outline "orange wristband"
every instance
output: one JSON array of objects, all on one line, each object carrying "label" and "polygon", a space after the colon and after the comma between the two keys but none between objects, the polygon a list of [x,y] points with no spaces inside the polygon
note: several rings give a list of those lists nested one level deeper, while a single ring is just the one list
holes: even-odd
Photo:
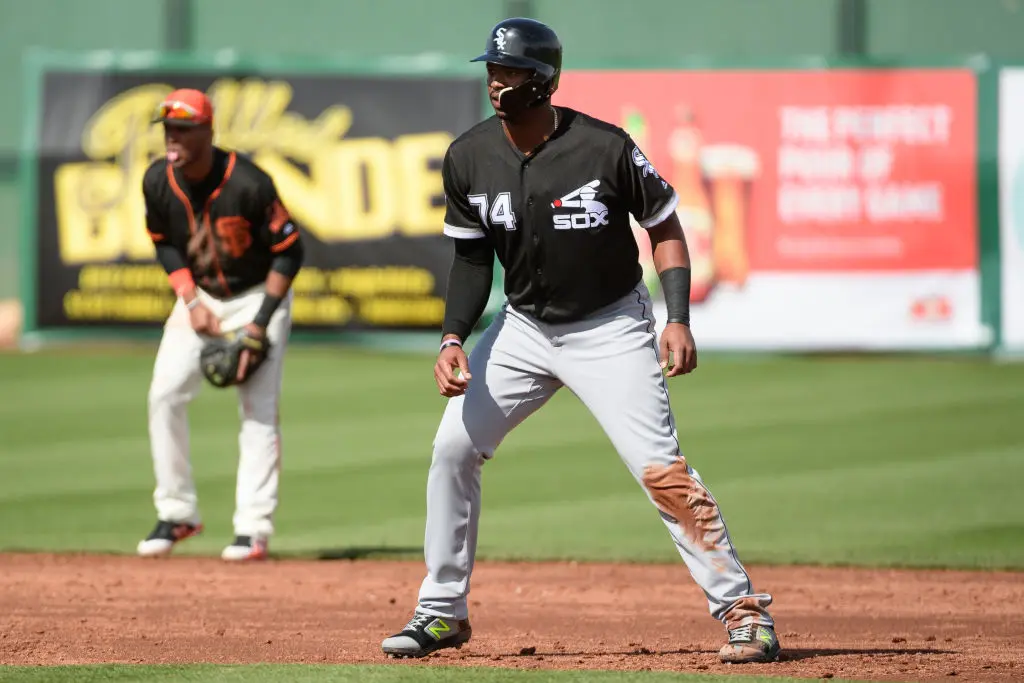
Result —
[{"label": "orange wristband", "polygon": [[177,296],[182,296],[184,292],[194,287],[194,282],[190,271],[186,268],[181,268],[169,274],[169,281]]}]

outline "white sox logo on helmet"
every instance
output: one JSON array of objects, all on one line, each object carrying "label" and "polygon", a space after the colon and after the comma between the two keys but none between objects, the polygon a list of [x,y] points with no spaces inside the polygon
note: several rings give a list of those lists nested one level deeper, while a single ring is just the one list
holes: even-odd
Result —
[{"label": "white sox logo on helmet", "polygon": [[505,38],[506,28],[502,27],[497,29],[494,41],[498,50],[500,51],[504,51],[506,47],[506,40]]},{"label": "white sox logo on helmet", "polygon": [[596,199],[597,193],[596,189],[601,180],[595,179],[554,201],[551,205],[552,209],[569,208],[582,209],[579,212],[553,215],[554,228],[559,230],[574,229],[585,229],[609,224],[607,219],[608,209],[606,205]]}]

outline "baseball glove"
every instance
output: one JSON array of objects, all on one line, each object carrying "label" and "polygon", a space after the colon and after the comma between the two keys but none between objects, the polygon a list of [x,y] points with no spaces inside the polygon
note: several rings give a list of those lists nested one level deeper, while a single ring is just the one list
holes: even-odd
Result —
[{"label": "baseball glove", "polygon": [[[265,338],[256,338],[244,329],[227,333],[220,337],[208,340],[204,345],[200,354],[201,369],[205,378],[214,386],[221,388],[246,382],[265,361],[270,348],[270,342]],[[238,375],[243,352],[249,352],[245,373],[239,381]]]}]

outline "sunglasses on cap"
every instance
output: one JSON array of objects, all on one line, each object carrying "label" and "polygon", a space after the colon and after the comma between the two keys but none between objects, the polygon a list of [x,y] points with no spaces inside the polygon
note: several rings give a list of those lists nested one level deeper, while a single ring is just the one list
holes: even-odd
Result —
[{"label": "sunglasses on cap", "polygon": [[209,122],[209,117],[203,114],[190,104],[179,101],[165,101],[158,106],[154,122],[160,122],[167,121],[181,123],[190,123],[196,125],[207,123]]}]

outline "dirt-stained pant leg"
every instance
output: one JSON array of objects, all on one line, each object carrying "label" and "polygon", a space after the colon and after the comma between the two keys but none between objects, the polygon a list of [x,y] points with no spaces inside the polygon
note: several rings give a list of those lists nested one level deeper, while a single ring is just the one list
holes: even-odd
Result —
[{"label": "dirt-stained pant leg", "polygon": [[627,467],[655,505],[694,580],[706,594],[711,615],[731,628],[748,623],[774,624],[766,609],[773,599],[767,594],[754,593],[752,583],[738,558],[717,503],[694,468],[688,464],[680,448],[665,379],[661,369],[650,298],[646,287],[641,284],[634,292],[587,321],[555,328],[561,350],[555,361],[555,371],[569,389],[579,397],[597,419]]},{"label": "dirt-stained pant leg", "polygon": [[469,616],[466,603],[475,556],[481,501],[481,469],[510,431],[547,402],[561,385],[551,374],[550,365],[552,349],[549,341],[535,325],[506,307],[483,334],[469,356],[471,379],[466,394],[449,400],[436,434],[427,484],[427,507],[424,549],[427,571],[419,592],[419,611],[443,618],[464,619]]}]

